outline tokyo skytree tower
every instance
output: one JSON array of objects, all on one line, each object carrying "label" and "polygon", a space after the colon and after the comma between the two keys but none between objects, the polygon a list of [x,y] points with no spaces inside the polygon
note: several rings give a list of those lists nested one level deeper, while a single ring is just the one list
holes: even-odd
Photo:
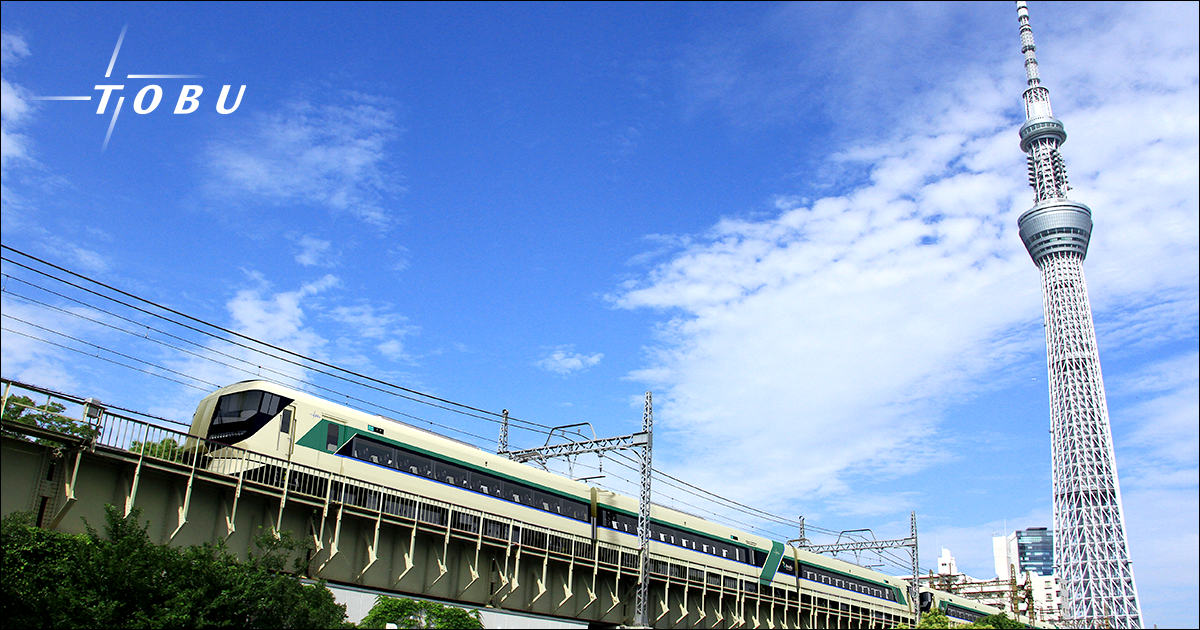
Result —
[{"label": "tokyo skytree tower", "polygon": [[1051,416],[1054,523],[1054,562],[1061,587],[1064,618],[1087,627],[1141,628],[1142,620],[1127,545],[1111,432],[1091,310],[1082,268],[1093,226],[1089,207],[1067,198],[1069,188],[1065,166],[1058,147],[1067,139],[1063,124],[1052,115],[1047,89],[1040,85],[1034,42],[1025,1],[1016,2],[1028,85],[1023,97],[1027,119],[1020,131],[1020,146],[1027,154],[1029,181],[1035,192],[1035,205],[1018,219],[1020,237],[1041,273],[1047,346]]}]

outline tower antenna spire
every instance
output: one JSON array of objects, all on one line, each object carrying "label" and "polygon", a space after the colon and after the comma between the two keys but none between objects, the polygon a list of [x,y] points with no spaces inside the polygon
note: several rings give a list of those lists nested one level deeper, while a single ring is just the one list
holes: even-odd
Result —
[{"label": "tower antenna spire", "polygon": [[1036,49],[1030,24],[1027,6],[1025,0],[1017,0],[1019,24],[1022,44],[1022,52],[1025,56],[1025,63],[1028,87],[1037,87],[1040,83],[1038,72],[1038,66],[1035,54]]},{"label": "tower antenna spire", "polygon": [[1087,627],[1141,628],[1142,619],[1128,550],[1111,431],[1091,309],[1082,268],[1093,227],[1091,210],[1084,204],[1067,199],[1068,186],[1066,170],[1059,148],[1067,140],[1064,125],[1052,115],[1048,91],[1041,83],[1026,2],[1016,2],[1027,81],[1023,97],[1027,117],[1020,130],[1020,147],[1027,155],[1029,182],[1034,191],[1034,206],[1018,218],[1019,235],[1042,276],[1051,414],[1054,527],[1054,562],[1061,586],[1064,618]]}]

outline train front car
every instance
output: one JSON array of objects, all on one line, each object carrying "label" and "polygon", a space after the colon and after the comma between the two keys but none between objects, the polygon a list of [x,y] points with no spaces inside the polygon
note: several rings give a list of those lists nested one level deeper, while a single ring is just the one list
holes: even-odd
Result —
[{"label": "train front car", "polygon": [[[262,457],[246,458],[244,452],[249,451],[267,456],[272,459],[286,460],[290,458],[295,430],[295,392],[267,381],[251,380],[237,383],[220,389],[207,396],[198,404],[190,429],[190,434],[204,439],[203,454],[210,470],[231,474],[263,466],[265,462]],[[199,448],[189,444],[188,449]]]}]

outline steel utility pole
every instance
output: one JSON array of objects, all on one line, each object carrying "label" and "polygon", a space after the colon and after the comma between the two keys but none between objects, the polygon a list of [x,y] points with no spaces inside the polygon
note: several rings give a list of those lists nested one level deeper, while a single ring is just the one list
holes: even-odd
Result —
[{"label": "steel utility pole", "polygon": [[912,582],[910,586],[910,597],[915,615],[919,613],[919,561],[917,539],[917,529],[915,511],[910,513],[911,521],[911,536],[901,539],[842,542],[825,545],[811,545],[805,535],[804,517],[800,518],[800,535],[798,539],[789,540],[788,544],[800,549],[819,554],[845,552],[859,552],[867,550],[879,550],[897,548],[908,548],[911,555]]},{"label": "steel utility pole", "polygon": [[[635,607],[635,626],[648,627],[649,562],[648,545],[650,530],[653,413],[651,392],[646,392],[642,431],[625,436],[570,442],[512,451],[507,451],[507,422],[502,426],[500,454],[518,462],[536,461],[543,465],[549,458],[566,457],[589,453],[600,453],[616,450],[633,450],[639,453],[641,480],[638,525],[638,546],[640,559],[639,582]],[[578,425],[551,428],[550,435],[556,430]],[[509,418],[505,412],[504,419]]]}]

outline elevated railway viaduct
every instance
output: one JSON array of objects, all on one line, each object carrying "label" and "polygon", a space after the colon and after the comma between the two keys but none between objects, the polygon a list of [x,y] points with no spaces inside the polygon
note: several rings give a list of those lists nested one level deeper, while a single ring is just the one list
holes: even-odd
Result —
[{"label": "elevated railway viaduct", "polygon": [[[140,418],[97,407],[92,401],[16,383],[26,393],[32,392],[77,411],[77,423],[92,426],[98,436],[87,438],[9,421],[3,424],[1,512],[32,511],[38,526],[75,534],[103,523],[106,503],[126,512],[138,507],[153,541],[181,546],[224,540],[231,551],[245,558],[255,535],[274,528],[309,538],[314,548],[307,557],[307,575],[337,584],[355,585],[387,593],[425,597],[469,607],[485,607],[577,620],[600,628],[631,624],[639,575],[637,547],[623,547],[468,508],[241,450],[237,456],[257,467],[233,466],[224,471],[200,464],[205,441]],[[796,590],[766,586],[716,567],[650,554],[650,626],[657,628],[875,628],[908,621],[850,599],[811,589],[798,581]],[[14,384],[4,381],[5,403]]]}]

